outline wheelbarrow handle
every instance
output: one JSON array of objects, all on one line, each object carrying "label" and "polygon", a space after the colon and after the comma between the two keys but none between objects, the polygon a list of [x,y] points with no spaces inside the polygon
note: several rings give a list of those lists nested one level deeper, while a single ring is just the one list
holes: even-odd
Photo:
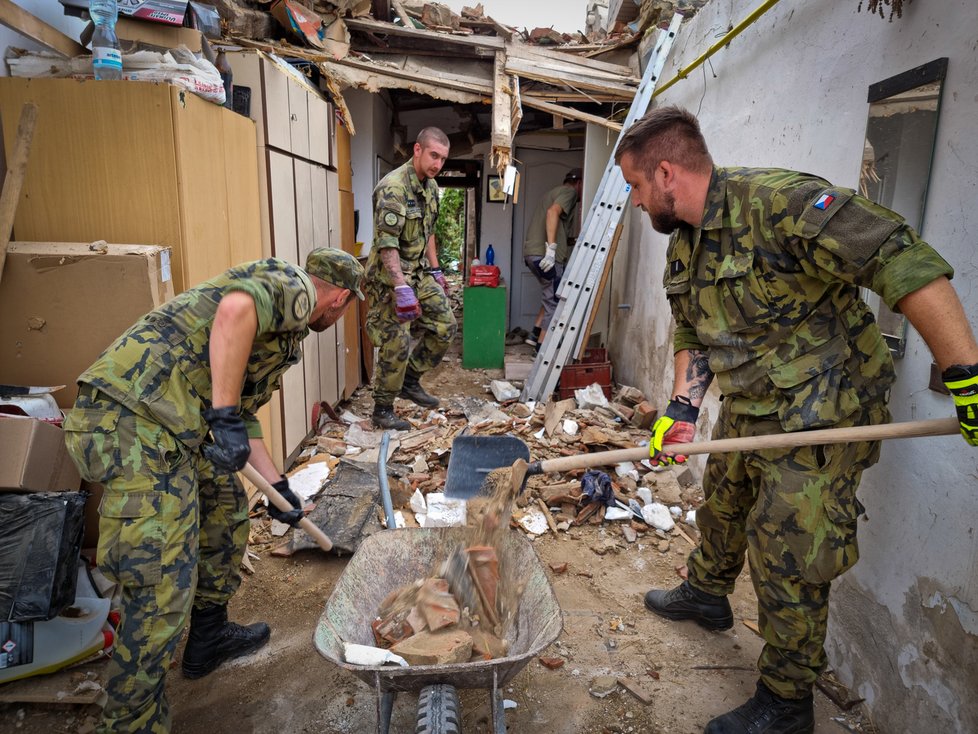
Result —
[{"label": "wheelbarrow handle", "polygon": [[[897,423],[837,428],[673,444],[669,444],[669,453],[686,455],[734,452],[864,441],[877,441],[885,439],[951,435],[959,433],[960,425],[956,418],[937,419]],[[649,446],[593,453],[534,462],[527,468],[527,475],[564,471],[599,466],[608,466],[628,461],[639,461],[649,458]]]},{"label": "wheelbarrow handle", "polygon": [[[260,491],[268,498],[269,502],[275,505],[280,511],[289,512],[295,509],[279,492],[274,489],[271,485],[249,462],[240,472],[246,478]],[[298,526],[314,539],[322,550],[330,551],[333,545],[329,537],[312,522],[307,517],[303,517],[299,522]]]}]

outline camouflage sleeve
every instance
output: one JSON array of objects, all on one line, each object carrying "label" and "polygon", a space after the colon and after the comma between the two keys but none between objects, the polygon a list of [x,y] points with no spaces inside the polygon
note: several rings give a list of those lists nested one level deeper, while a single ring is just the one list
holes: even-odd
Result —
[{"label": "camouflage sleeve", "polygon": [[663,285],[672,313],[675,324],[673,340],[675,353],[688,349],[706,350],[687,315],[691,289],[689,268],[684,264],[684,257],[679,253],[688,253],[689,245],[677,233],[672,236],[666,257],[667,265],[663,279]]},{"label": "camouflage sleeve", "polygon": [[398,248],[401,233],[405,223],[406,207],[403,197],[399,196],[396,191],[388,187],[377,189],[374,196],[374,228],[375,232],[374,247],[378,249],[391,248]]},{"label": "camouflage sleeve", "polygon": [[953,270],[944,259],[895,213],[845,188],[825,187],[824,182],[811,180],[785,193],[787,215],[780,224],[788,235],[787,245],[798,249],[795,253],[805,270],[822,279],[834,279],[868,288],[879,294],[892,310],[902,297],[941,276],[953,276]]},{"label": "camouflage sleeve", "polygon": [[311,285],[299,271],[283,262],[281,270],[257,270],[251,277],[234,281],[228,288],[228,292],[243,291],[249,294],[254,301],[258,319],[258,334],[264,334],[291,331],[301,331],[307,328],[313,305],[311,290]]},{"label": "camouflage sleeve", "polygon": [[253,439],[259,439],[263,438],[263,433],[261,425],[253,413],[245,413],[241,416],[246,426],[248,438]]}]

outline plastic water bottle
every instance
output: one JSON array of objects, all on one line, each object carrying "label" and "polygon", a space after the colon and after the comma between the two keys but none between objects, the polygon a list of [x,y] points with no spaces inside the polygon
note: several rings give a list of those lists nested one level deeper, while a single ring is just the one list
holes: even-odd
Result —
[{"label": "plastic water bottle", "polygon": [[489,244],[485,253],[486,257],[486,264],[492,266],[490,265],[494,265],[494,250],[492,244]]},{"label": "plastic water bottle", "polygon": [[122,80],[122,60],[120,46],[116,35],[115,28],[118,16],[118,7],[117,0],[90,0],[89,12],[95,26],[91,43],[93,55],[93,69],[96,80]]}]

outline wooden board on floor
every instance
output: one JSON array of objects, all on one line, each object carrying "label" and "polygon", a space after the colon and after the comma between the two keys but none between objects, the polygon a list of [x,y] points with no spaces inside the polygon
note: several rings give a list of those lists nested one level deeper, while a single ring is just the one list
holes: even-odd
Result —
[{"label": "wooden board on floor", "polygon": [[45,675],[27,678],[0,685],[0,703],[47,703],[70,704],[95,704],[103,693],[105,663],[104,659],[69,669],[59,671]]}]

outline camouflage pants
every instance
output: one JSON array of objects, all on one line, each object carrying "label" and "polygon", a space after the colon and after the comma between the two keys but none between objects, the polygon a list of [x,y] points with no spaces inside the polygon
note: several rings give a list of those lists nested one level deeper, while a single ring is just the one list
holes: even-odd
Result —
[{"label": "camouflage pants", "polygon": [[[402,324],[397,320],[392,289],[383,291],[381,297],[372,300],[366,322],[366,332],[373,345],[379,347],[379,358],[374,366],[373,394],[376,405],[391,405],[402,388],[406,370],[419,377],[439,364],[454,338],[457,324],[448,299],[433,277],[425,273],[414,287],[422,309],[422,316],[412,322]],[[423,332],[413,351],[410,347],[412,329]]]},{"label": "camouflage pants", "polygon": [[[689,578],[694,587],[718,595],[730,594],[743,567],[745,552],[758,602],[759,625],[765,644],[758,662],[762,680],[772,690],[786,698],[806,697],[826,663],[823,645],[826,635],[830,582],[853,565],[858,558],[857,519],[864,509],[855,494],[863,471],[879,460],[879,442],[852,443],[714,455],[709,458],[703,482],[706,500],[695,517],[703,538],[688,560]],[[781,432],[779,422],[731,414],[724,408],[713,432],[714,439],[753,436]],[[856,414],[839,423],[838,427],[889,422],[891,416],[883,401],[861,408]]]},{"label": "camouflage pants", "polygon": [[168,706],[164,696],[164,680],[192,605],[225,604],[241,584],[239,565],[246,546],[249,530],[246,494],[233,475],[220,473],[211,463],[176,440],[171,432],[84,385],[65,423],[66,445],[84,480],[103,484],[97,557],[98,569],[121,587],[121,617],[109,670],[108,697],[99,732],[139,732],[163,734],[170,730]]}]

